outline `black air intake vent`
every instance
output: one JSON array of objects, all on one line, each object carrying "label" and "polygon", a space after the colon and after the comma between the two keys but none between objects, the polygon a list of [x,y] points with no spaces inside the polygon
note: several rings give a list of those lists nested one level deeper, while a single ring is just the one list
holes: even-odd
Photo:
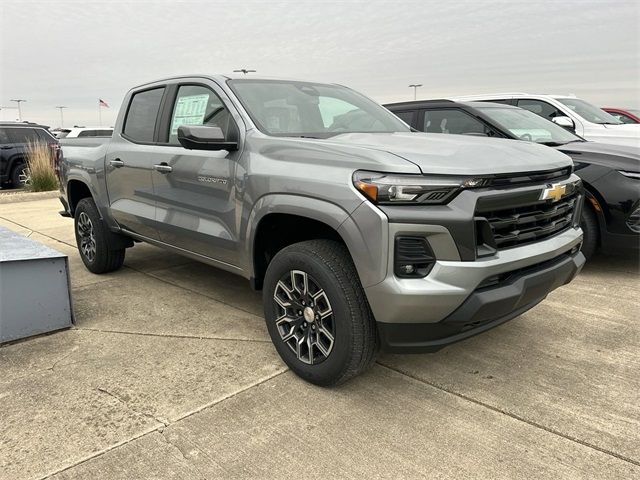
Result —
[{"label": "black air intake vent", "polygon": [[395,242],[395,246],[394,269],[397,276],[403,278],[417,278],[426,276],[429,272],[435,262],[435,257],[425,237],[411,236],[397,236]]}]

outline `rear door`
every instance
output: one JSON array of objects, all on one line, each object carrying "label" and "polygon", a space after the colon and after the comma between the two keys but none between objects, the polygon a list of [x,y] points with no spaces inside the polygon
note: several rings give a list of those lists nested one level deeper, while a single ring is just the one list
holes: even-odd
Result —
[{"label": "rear door", "polygon": [[4,182],[8,181],[10,177],[10,159],[15,153],[15,149],[13,145],[10,141],[7,133],[5,128],[0,128],[0,181]]},{"label": "rear door", "polygon": [[152,165],[157,162],[156,127],[165,90],[164,85],[143,90],[135,91],[129,98],[124,117],[122,131],[112,136],[105,159],[105,172],[109,201],[112,214],[121,227],[131,232],[153,239],[158,239],[158,233],[155,224],[155,214],[156,202],[154,196],[152,178]]},{"label": "rear door", "polygon": [[209,125],[220,127],[227,137],[232,130],[238,132],[239,117],[223,90],[212,81],[195,78],[193,82],[185,81],[172,85],[165,107],[159,140],[162,144],[154,158],[155,164],[163,167],[153,172],[153,177],[157,202],[157,223],[161,240],[165,243],[212,258],[229,265],[238,266],[238,242],[239,214],[241,204],[235,179],[242,148],[233,152],[221,151],[187,150],[178,143],[177,130],[181,124]]},{"label": "rear door", "polygon": [[10,176],[12,171],[20,165],[26,163],[27,148],[30,143],[35,144],[39,143],[40,141],[35,129],[26,127],[9,127],[4,130],[9,143],[5,145],[8,147],[3,150],[3,157],[6,157],[8,173]]}]

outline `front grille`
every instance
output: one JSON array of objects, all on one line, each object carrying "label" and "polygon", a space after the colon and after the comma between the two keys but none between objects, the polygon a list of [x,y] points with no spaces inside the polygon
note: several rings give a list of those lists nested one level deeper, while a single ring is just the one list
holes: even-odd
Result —
[{"label": "front grille", "polygon": [[486,221],[489,225],[491,234],[478,228],[478,246],[488,244],[491,248],[502,249],[542,240],[561,232],[572,226],[575,206],[580,196],[575,191],[556,202],[540,201],[526,205],[509,206],[507,202],[504,206],[483,211],[476,211],[476,224]]}]

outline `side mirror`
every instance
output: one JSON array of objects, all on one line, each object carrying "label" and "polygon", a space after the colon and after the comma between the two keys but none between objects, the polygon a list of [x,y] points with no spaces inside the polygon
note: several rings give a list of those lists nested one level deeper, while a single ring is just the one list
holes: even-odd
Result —
[{"label": "side mirror", "polygon": [[184,148],[192,150],[204,150],[217,151],[221,150],[234,151],[238,149],[238,143],[235,141],[227,141],[221,128],[213,126],[201,125],[181,125],[178,129],[178,141]]},{"label": "side mirror", "polygon": [[567,116],[557,116],[552,119],[553,122],[562,127],[570,130],[574,130],[575,129],[575,125],[572,119]]}]

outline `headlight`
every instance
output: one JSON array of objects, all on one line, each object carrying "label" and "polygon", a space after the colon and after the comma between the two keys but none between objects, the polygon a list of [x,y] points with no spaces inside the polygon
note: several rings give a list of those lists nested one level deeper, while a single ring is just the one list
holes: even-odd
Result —
[{"label": "headlight", "polygon": [[405,174],[393,174],[364,171],[356,171],[353,176],[353,182],[355,187],[374,203],[383,204],[428,204],[435,205],[445,204],[455,197],[460,191],[466,188],[475,188],[485,186],[488,180],[479,178],[444,176],[429,176]]},{"label": "headlight", "polygon": [[640,173],[636,172],[620,171],[618,172],[627,177],[636,179],[640,179]]}]

